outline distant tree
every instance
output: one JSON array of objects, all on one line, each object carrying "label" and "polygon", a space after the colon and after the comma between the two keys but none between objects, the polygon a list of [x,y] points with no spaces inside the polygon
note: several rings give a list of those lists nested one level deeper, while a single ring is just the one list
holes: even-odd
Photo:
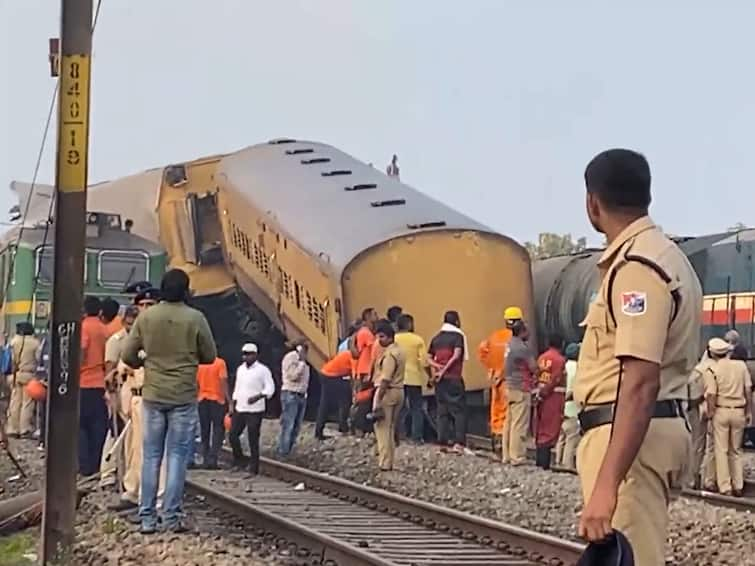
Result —
[{"label": "distant tree", "polygon": [[737,223],[727,229],[727,232],[737,232],[749,228],[745,224],[741,222],[737,222]]},{"label": "distant tree", "polygon": [[542,259],[560,255],[575,253],[585,250],[587,245],[586,237],[582,237],[574,241],[571,234],[560,235],[552,233],[540,233],[537,244],[530,242],[524,244],[532,259]]}]

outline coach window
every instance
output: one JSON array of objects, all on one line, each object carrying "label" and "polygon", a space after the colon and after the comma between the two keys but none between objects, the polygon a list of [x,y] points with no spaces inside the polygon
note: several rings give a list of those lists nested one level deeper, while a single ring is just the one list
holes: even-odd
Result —
[{"label": "coach window", "polygon": [[98,255],[98,284],[107,287],[124,287],[133,282],[149,280],[149,256],[145,252],[133,251],[101,251]]}]

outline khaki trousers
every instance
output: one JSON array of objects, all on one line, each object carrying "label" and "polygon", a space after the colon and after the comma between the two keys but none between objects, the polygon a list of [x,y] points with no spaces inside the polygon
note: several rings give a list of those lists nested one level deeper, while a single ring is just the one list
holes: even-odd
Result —
[{"label": "khaki trousers", "polygon": [[741,491],[744,485],[742,455],[742,442],[746,421],[744,408],[731,408],[717,407],[712,419],[713,427],[716,474],[719,492],[723,494],[730,494],[732,490]]},{"label": "khaki trousers", "polygon": [[714,447],[715,447],[713,429],[712,419],[704,420],[705,440],[704,453],[702,465],[702,487],[709,490],[715,489],[717,485],[716,474],[716,467]]},{"label": "khaki trousers", "polygon": [[687,410],[687,417],[691,430],[691,447],[690,456],[689,477],[687,483],[690,487],[696,487],[699,479],[701,484],[702,464],[705,453],[706,423],[702,418],[700,411],[700,404]]},{"label": "khaki trousers", "polygon": [[[141,475],[143,455],[143,420],[142,397],[134,395],[131,399],[130,415],[131,425],[124,438],[125,460],[125,471],[123,480],[124,488],[123,498],[135,503],[139,503],[141,494]],[[165,488],[166,476],[166,466],[167,458],[163,458],[163,462],[160,471],[158,497],[162,497]]]},{"label": "khaki trousers", "polygon": [[578,419],[575,417],[564,418],[562,424],[561,431],[556,448],[556,461],[558,465],[570,469],[576,469],[576,454],[580,439],[580,432]]},{"label": "khaki trousers", "polygon": [[510,462],[515,465],[523,464],[526,460],[526,445],[528,434],[531,405],[531,399],[529,393],[516,389],[507,388],[506,392],[507,406],[502,435],[502,463]]},{"label": "khaki trousers", "polygon": [[[668,502],[678,493],[686,476],[690,454],[690,437],[684,419],[678,418],[652,419],[648,431],[635,460],[626,477],[619,487],[617,505],[611,526],[626,535],[633,548],[635,563],[642,566],[665,566],[665,547],[668,525]],[[578,449],[577,464],[585,503],[590,498],[609,443],[611,426],[606,425],[589,430],[582,438]]]},{"label": "khaki trousers", "polygon": [[26,394],[25,387],[28,380],[22,380],[18,375],[15,380],[15,385],[13,376],[8,376],[9,385],[11,390],[6,433],[11,434],[25,434],[34,432],[34,421],[35,405],[33,399]]},{"label": "khaki trousers", "polygon": [[385,414],[384,418],[373,424],[377,444],[379,469],[386,471],[391,470],[394,464],[395,442],[395,432],[404,397],[403,389],[393,388],[389,388],[384,397],[378,406],[382,408]]}]

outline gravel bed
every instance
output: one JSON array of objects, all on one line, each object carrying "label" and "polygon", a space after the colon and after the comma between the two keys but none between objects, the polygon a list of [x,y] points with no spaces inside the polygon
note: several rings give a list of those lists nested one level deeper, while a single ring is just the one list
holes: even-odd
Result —
[{"label": "gravel bed", "polygon": [[143,566],[149,564],[162,564],[168,566],[237,566],[241,564],[253,566],[278,566],[299,564],[285,555],[279,556],[279,550],[273,543],[256,536],[238,519],[208,508],[204,501],[187,496],[186,507],[193,528],[190,533],[182,534],[162,533],[146,536],[139,533],[137,526],[130,523],[124,517],[107,510],[107,504],[113,500],[113,494],[98,490],[87,495],[80,509],[74,563],[83,566]]},{"label": "gravel bed", "polygon": [[[546,472],[532,466],[514,467],[500,465],[487,457],[442,454],[432,445],[417,446],[404,443],[397,449],[396,470],[386,473],[378,473],[374,453],[374,444],[371,438],[343,437],[331,431],[332,437],[322,443],[314,440],[312,423],[305,423],[297,447],[287,461],[292,463],[368,485],[374,486],[551,535],[576,540],[576,526],[581,508],[578,478],[572,475]],[[755,565],[755,517],[752,513],[720,508],[699,501],[680,499],[671,506],[672,516],[668,548],[668,564],[696,566],[711,565]],[[274,458],[279,429],[277,421],[267,420],[263,425],[261,446],[263,454]]]},{"label": "gravel bed", "polygon": [[37,450],[37,440],[30,440],[10,439],[10,450],[29,478],[22,478],[17,469],[12,463],[4,449],[0,449],[0,486],[3,490],[0,494],[0,500],[9,498],[41,488],[44,478],[44,464],[43,453]]}]

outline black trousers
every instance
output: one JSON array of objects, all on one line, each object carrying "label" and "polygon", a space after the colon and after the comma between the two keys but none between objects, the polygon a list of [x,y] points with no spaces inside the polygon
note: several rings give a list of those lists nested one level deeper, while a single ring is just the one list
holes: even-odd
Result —
[{"label": "black trousers", "polygon": [[84,476],[91,476],[99,471],[103,448],[108,428],[108,412],[104,397],[104,388],[80,389],[79,453],[79,473]]},{"label": "black trousers", "polygon": [[446,445],[451,441],[458,444],[466,444],[466,415],[465,392],[464,384],[462,379],[443,378],[436,384],[436,393],[438,428],[438,440],[440,444]]},{"label": "black trousers", "polygon": [[231,429],[229,435],[229,440],[232,448],[234,465],[240,466],[243,459],[243,452],[241,447],[240,436],[246,428],[248,439],[250,452],[249,469],[250,473],[257,475],[259,471],[259,447],[260,431],[264,413],[260,412],[256,413],[245,413],[235,412],[232,417]]},{"label": "black trousers", "polygon": [[225,433],[224,428],[225,406],[221,403],[214,401],[204,399],[198,403],[198,410],[200,423],[201,445],[201,452],[204,465],[217,465],[219,451],[220,451]]},{"label": "black trousers", "polygon": [[334,407],[337,411],[338,423],[340,432],[344,433],[348,432],[348,419],[351,400],[351,385],[349,380],[331,377],[321,376],[320,381],[320,396],[315,428],[315,436],[319,438],[323,436],[324,427],[329,413]]},{"label": "black trousers", "polygon": [[536,466],[537,466],[545,470],[549,470],[551,465],[551,447],[543,446],[538,446],[536,449]]}]

